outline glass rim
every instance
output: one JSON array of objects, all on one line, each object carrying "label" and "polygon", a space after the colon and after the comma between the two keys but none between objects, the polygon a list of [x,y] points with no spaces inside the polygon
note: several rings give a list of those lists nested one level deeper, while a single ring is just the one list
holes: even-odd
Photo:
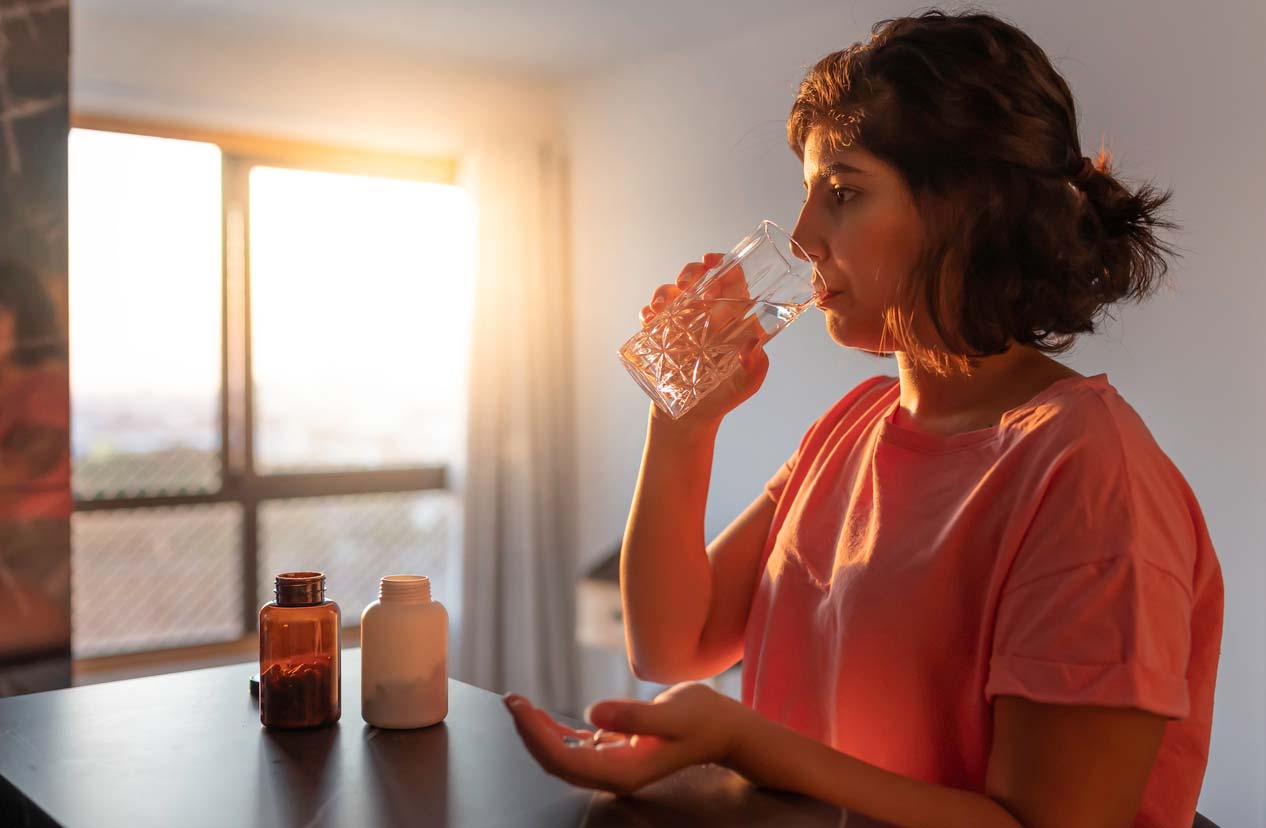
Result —
[{"label": "glass rim", "polygon": [[[820,274],[816,265],[799,242],[778,223],[770,219],[762,219],[753,231],[741,241],[740,245],[709,271],[709,276],[723,271],[736,262],[741,262],[763,243],[767,242],[783,265],[782,272],[783,277],[791,277],[802,283],[811,295],[816,295]],[[797,261],[789,261],[783,248]]]},{"label": "glass rim", "polygon": [[[792,235],[776,222],[770,219],[763,219],[757,227],[771,243],[791,272],[795,266],[791,264],[782,255],[780,242],[784,240],[788,243],[788,249],[794,248],[792,255],[803,264],[798,266],[807,266],[810,270],[812,278],[817,272],[816,265],[798,241]],[[771,227],[781,238],[776,241],[770,231]],[[799,252],[802,256],[796,256],[795,251]]]},{"label": "glass rim", "polygon": [[775,241],[770,236],[770,228],[776,231],[784,239],[806,256],[801,260],[808,264],[813,264],[808,255],[800,243],[794,239],[791,233],[786,230],[780,225],[772,219],[764,219],[759,223],[758,227],[771,241]]}]

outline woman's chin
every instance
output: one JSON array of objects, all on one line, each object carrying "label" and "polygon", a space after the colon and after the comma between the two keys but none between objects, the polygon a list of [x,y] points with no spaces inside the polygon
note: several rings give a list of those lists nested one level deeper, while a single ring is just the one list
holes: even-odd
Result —
[{"label": "woman's chin", "polygon": [[824,309],[824,315],[825,323],[828,334],[835,343],[843,347],[862,351],[878,355],[885,355],[889,353],[881,347],[880,337],[869,335],[865,332],[861,332],[850,326],[848,318],[843,314],[836,311]]}]

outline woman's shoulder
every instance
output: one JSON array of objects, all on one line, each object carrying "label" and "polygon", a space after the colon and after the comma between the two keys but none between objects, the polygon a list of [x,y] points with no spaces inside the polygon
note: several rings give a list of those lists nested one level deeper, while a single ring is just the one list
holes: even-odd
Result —
[{"label": "woman's shoulder", "polygon": [[1008,413],[1004,418],[1007,430],[1020,439],[1033,438],[1054,442],[1064,447],[1083,447],[1097,454],[1114,455],[1113,447],[1120,447],[1121,453],[1161,451],[1152,433],[1138,412],[1109,381],[1106,374],[1102,373],[1090,376],[1075,376],[1056,381],[1024,405]]},{"label": "woman's shoulder", "polygon": [[[1099,538],[1118,532],[1120,554],[1134,556],[1173,576],[1195,593],[1219,578],[1217,561],[1202,510],[1192,487],[1153,435],[1141,415],[1108,380],[1105,374],[1062,380],[1036,398],[1009,424],[1016,438],[1010,441],[1016,459],[1036,488],[1021,489],[1057,516],[1057,524],[1090,528]],[[1069,554],[1084,554],[1071,548]]]},{"label": "woman's shoulder", "polygon": [[1191,513],[1200,511],[1190,485],[1133,405],[1109,382],[1106,374],[1060,380],[1017,412],[1007,423],[1009,445],[1023,449],[1052,473],[1063,472],[1066,477],[1103,488],[1120,488],[1118,494],[1155,503],[1184,504]]}]

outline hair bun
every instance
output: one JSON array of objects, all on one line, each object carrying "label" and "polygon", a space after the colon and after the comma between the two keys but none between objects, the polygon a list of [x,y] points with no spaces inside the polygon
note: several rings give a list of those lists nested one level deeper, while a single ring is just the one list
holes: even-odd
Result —
[{"label": "hair bun", "polygon": [[1079,161],[1074,164],[1072,171],[1069,176],[1072,183],[1080,189],[1099,171],[1090,157],[1082,156]]}]

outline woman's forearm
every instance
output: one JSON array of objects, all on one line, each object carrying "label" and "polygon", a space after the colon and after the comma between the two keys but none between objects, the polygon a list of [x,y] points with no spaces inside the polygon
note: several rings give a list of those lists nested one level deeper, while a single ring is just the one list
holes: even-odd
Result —
[{"label": "woman's forearm", "polygon": [[707,617],[711,593],[711,569],[707,555],[704,521],[717,426],[691,428],[667,421],[652,413],[639,477],[624,536],[620,567],[620,581],[627,642],[632,664],[641,678],[669,683],[687,678]]},{"label": "woman's forearm", "polygon": [[880,768],[840,752],[747,709],[740,732],[729,755],[720,762],[760,786],[804,794],[900,828],[1020,828],[1020,824],[999,804],[983,794],[915,780]]}]

